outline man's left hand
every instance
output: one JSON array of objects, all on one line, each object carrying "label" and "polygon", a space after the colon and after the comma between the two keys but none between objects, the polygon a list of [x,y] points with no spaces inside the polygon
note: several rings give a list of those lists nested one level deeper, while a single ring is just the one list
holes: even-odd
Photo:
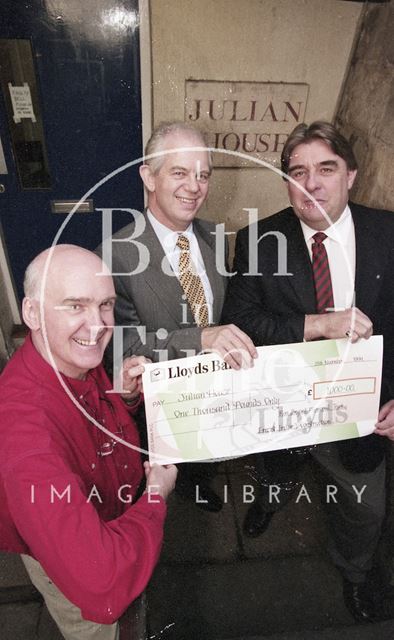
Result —
[{"label": "man's left hand", "polygon": [[142,374],[144,371],[144,365],[151,361],[143,356],[132,356],[127,358],[123,361],[122,374],[123,381],[122,386],[124,393],[121,394],[125,401],[129,402],[137,399],[142,391]]}]

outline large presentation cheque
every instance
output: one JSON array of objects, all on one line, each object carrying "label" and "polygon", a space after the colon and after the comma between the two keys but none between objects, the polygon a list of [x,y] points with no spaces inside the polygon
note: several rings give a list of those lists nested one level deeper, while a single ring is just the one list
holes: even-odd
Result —
[{"label": "large presentation cheque", "polygon": [[373,431],[378,416],[383,350],[383,337],[375,336],[352,345],[348,340],[327,340],[258,348],[258,356],[252,369],[232,370],[218,355],[210,354],[146,365],[143,377],[148,434],[150,461],[163,464],[244,456],[250,453],[311,445],[326,442],[365,436]]}]

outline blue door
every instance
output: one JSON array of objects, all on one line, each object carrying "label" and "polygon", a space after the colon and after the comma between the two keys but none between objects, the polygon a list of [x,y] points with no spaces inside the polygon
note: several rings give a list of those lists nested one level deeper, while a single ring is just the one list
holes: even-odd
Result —
[{"label": "blue door", "polygon": [[[38,252],[51,245],[67,214],[86,192],[116,169],[142,156],[138,0],[27,0],[23,1],[2,0],[0,7],[0,136],[4,153],[4,162],[0,162],[0,217],[3,236],[13,277],[20,296],[24,271],[28,263]],[[93,192],[89,200],[69,221],[58,240],[93,248],[101,241],[101,216],[96,210],[109,207],[115,209],[130,208],[142,210],[144,193],[138,175],[138,166],[120,172]],[[117,229],[131,221],[129,215],[116,210],[112,226]]]}]

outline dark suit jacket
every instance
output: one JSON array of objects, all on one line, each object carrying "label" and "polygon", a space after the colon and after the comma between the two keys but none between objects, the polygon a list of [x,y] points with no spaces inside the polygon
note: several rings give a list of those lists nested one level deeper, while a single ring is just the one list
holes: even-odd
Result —
[{"label": "dark suit jacket", "polygon": [[[305,315],[316,313],[312,265],[299,221],[292,208],[288,208],[257,223],[257,238],[268,232],[279,231],[287,238],[287,270],[284,264],[278,271],[294,275],[274,275],[278,270],[278,241],[274,235],[268,235],[259,242],[257,252],[257,272],[264,274],[257,276],[249,275],[248,248],[250,228],[243,228],[237,236],[234,271],[238,273],[231,278],[221,319],[225,323],[233,322],[246,332],[257,345],[282,344],[303,341]],[[355,229],[356,250],[355,305],[372,320],[375,334],[384,334],[384,353],[382,403],[394,396],[394,213],[371,209],[350,203]],[[343,462],[357,472],[374,469],[383,457],[383,437],[373,436],[338,443]]]},{"label": "dark suit jacket", "polygon": [[[139,262],[145,261],[143,270],[133,275],[114,275],[114,279],[117,296],[115,315],[117,325],[130,325],[142,328],[142,336],[134,329],[124,331],[124,355],[144,355],[156,362],[160,357],[160,349],[168,352],[167,359],[184,357],[201,351],[201,329],[196,326],[189,306],[182,297],[183,291],[176,277],[163,272],[162,261],[167,263],[166,269],[171,270],[161,245],[146,215],[144,232],[136,238],[134,242],[117,242],[131,236],[134,230],[134,222],[113,235],[112,254],[112,273],[129,273],[135,270]],[[215,236],[211,232],[215,232],[215,223],[194,219],[193,226],[213,293],[213,324],[219,323],[225,293],[226,279],[217,272],[215,259]],[[161,329],[169,334],[162,338],[156,332]],[[138,245],[146,248],[141,254]],[[165,359],[165,353],[161,353],[161,360]],[[185,308],[188,315],[185,319]]]}]

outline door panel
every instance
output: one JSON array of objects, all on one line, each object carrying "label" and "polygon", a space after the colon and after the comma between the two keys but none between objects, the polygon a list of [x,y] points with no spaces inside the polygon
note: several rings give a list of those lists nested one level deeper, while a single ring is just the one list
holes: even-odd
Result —
[{"label": "door panel", "polygon": [[[51,212],[51,203],[58,201],[77,201],[94,185],[112,171],[142,155],[141,126],[138,0],[34,0],[16,4],[13,0],[2,0],[0,7],[0,39],[28,39],[32,51],[36,85],[35,89],[41,112],[43,131],[43,148],[33,136],[28,145],[18,144],[23,162],[35,167],[46,152],[49,179],[46,184],[21,183],[16,162],[16,143],[20,142],[19,129],[27,128],[27,119],[10,126],[7,119],[10,97],[4,84],[0,99],[0,132],[8,174],[0,176],[5,189],[0,195],[0,216],[11,267],[20,295],[24,270],[32,257],[51,244],[66,215]],[[106,207],[143,209],[143,193],[137,166],[121,173],[98,189],[91,197],[95,209]],[[58,242],[72,242],[93,249],[101,241],[101,220],[98,213],[75,213]],[[128,215],[119,213],[114,218],[114,230],[131,221]],[[6,62],[3,55],[0,61],[0,74],[5,74]],[[20,74],[13,84],[19,88],[23,79]]]}]

